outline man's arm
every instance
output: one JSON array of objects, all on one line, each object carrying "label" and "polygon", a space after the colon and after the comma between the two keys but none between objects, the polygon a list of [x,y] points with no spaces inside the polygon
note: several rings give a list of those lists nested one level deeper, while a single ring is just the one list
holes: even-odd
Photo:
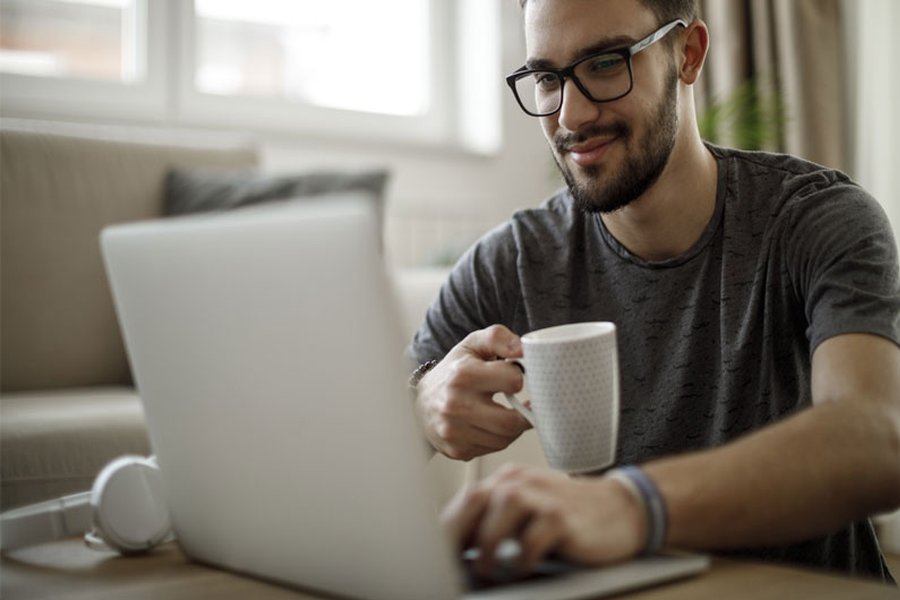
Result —
[{"label": "man's arm", "polygon": [[[666,502],[669,522],[666,546],[709,550],[786,544],[825,534],[850,522],[900,505],[900,348],[887,339],[872,335],[853,334],[837,336],[820,344],[813,357],[813,407],[727,445],[646,464],[642,469],[656,484]],[[461,494],[445,511],[444,519],[461,545],[475,544],[482,548],[483,568],[488,573],[493,550],[505,537],[519,537],[523,547],[523,568],[529,568],[540,555],[555,550],[572,559],[590,563],[610,562],[635,555],[647,531],[644,515],[620,482],[611,479],[575,480],[532,469],[508,469]]]},{"label": "man's arm", "polygon": [[874,335],[853,334],[834,337],[822,343],[814,353],[812,369],[813,408],[721,448],[645,465],[645,471],[657,484],[667,503],[670,521],[667,541],[670,545],[685,548],[732,548],[789,543],[828,533],[848,523],[900,505],[900,348],[890,341]]}]

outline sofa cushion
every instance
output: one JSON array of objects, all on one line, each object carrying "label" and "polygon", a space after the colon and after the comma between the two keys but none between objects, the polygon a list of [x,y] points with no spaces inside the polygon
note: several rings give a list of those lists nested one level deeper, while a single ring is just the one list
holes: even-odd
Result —
[{"label": "sofa cushion", "polygon": [[130,374],[101,259],[97,235],[107,224],[151,218],[162,215],[165,175],[173,166],[249,168],[257,163],[256,149],[245,146],[206,148],[144,144],[6,129],[0,131],[0,181],[2,212],[0,223],[0,320],[4,326],[0,340],[0,385],[3,391],[15,391],[130,383]]},{"label": "sofa cushion", "polygon": [[133,389],[125,387],[104,387],[50,392],[25,392],[0,395],[0,477],[2,484],[0,491],[0,508],[4,510],[90,489],[94,479],[102,467],[112,459],[125,454],[149,455],[150,451],[141,404]]},{"label": "sofa cushion", "polygon": [[355,173],[331,172],[313,172],[291,175],[269,175],[251,171],[239,172],[207,169],[197,170],[173,169],[168,175],[166,185],[166,214],[174,215],[229,209],[258,204],[264,202],[314,197],[344,191],[361,191],[369,193],[376,202],[378,211],[382,212],[384,189],[388,174],[383,170]]}]

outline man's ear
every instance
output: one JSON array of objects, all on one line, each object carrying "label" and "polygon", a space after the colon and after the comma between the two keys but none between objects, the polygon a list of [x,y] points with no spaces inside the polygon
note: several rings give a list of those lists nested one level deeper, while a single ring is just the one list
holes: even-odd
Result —
[{"label": "man's ear", "polygon": [[700,20],[696,20],[691,23],[683,34],[680,49],[679,77],[686,84],[690,85],[695,83],[701,72],[706,58],[709,46],[709,33],[706,24]]}]

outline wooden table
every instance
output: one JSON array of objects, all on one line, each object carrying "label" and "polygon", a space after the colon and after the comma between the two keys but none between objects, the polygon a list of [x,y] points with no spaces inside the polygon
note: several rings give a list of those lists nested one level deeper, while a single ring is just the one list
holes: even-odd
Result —
[{"label": "wooden table", "polygon": [[[68,600],[123,600],[154,599],[188,600],[209,599],[309,600],[323,597],[311,593],[292,590],[189,562],[174,544],[168,544],[145,556],[129,558],[85,548],[80,539],[71,539],[6,553],[0,561],[0,596],[5,600],[53,599]],[[699,599],[762,600],[772,599],[865,600],[900,598],[900,589],[868,581],[784,567],[714,558],[711,570],[703,575],[624,595],[630,600],[695,600]]]}]

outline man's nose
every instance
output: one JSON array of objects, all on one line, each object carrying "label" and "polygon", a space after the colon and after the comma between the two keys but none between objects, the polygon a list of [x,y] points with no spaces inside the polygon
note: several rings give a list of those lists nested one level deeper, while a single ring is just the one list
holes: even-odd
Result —
[{"label": "man's nose", "polygon": [[567,79],[564,84],[563,95],[563,101],[558,114],[559,125],[565,129],[572,132],[579,131],[581,127],[590,122],[596,121],[599,115],[600,109],[598,104],[584,95],[573,80]]}]

